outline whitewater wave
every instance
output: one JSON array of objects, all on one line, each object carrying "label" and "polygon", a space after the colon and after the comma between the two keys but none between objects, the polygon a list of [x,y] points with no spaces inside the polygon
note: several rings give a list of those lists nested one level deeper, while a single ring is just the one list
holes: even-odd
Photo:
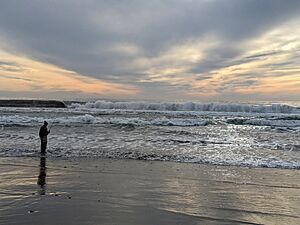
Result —
[{"label": "whitewater wave", "polygon": [[[67,125],[72,124],[104,124],[127,125],[134,125],[138,126],[145,125],[168,126],[205,126],[211,124],[212,122],[208,120],[194,119],[182,119],[172,118],[174,119],[163,118],[149,119],[149,120],[141,118],[126,118],[108,117],[110,118],[104,117],[97,117],[89,114],[85,114],[85,115],[66,117],[47,119],[47,121],[51,124]],[[12,116],[0,116],[0,125],[35,125],[43,123],[43,121],[46,119],[42,117],[35,117],[21,116],[16,115]]]},{"label": "whitewater wave", "polygon": [[280,120],[261,119],[255,119],[237,118],[233,118],[231,119],[227,119],[227,121],[226,121],[228,124],[243,125],[265,126],[278,127],[300,127],[300,120],[292,120],[284,119],[284,118]]},{"label": "whitewater wave", "polygon": [[[150,119],[144,118],[132,117],[128,118],[124,117],[103,117],[87,114],[83,115],[73,116],[53,118],[35,117],[15,115],[0,116],[0,125],[7,125],[32,126],[41,124],[45,119],[51,124],[63,125],[78,124],[104,124],[123,125],[146,126],[144,125],[165,126],[203,126],[220,124],[224,123],[220,119],[206,118],[208,119],[199,118],[169,118],[163,117]],[[223,121],[228,124],[241,125],[265,126],[276,127],[300,128],[300,120],[294,120],[281,118],[276,120],[274,119],[261,118],[257,119],[242,118],[236,117],[238,118],[230,118]]]},{"label": "whitewater wave", "polygon": [[74,103],[69,106],[70,108],[85,109],[111,109],[134,110],[142,110],[165,111],[201,111],[224,112],[236,112],[259,113],[300,113],[300,109],[296,107],[291,106],[282,104],[272,104],[268,105],[264,104],[239,104],[205,103],[196,103],[192,102],[184,103],[177,103],[163,102],[159,103],[138,101],[136,102],[116,102],[100,100],[95,102],[81,103]]}]

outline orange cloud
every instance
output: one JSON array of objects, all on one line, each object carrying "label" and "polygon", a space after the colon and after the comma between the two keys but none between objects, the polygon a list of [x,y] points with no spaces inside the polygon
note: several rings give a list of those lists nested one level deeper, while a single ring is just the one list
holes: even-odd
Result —
[{"label": "orange cloud", "polygon": [[251,87],[247,87],[241,88],[236,90],[237,92],[245,94],[254,93],[268,94],[279,93],[283,93],[284,95],[291,94],[300,93],[300,73],[299,75],[295,75],[280,77],[265,78],[261,79],[259,85]]},{"label": "orange cloud", "polygon": [[53,65],[33,60],[25,57],[13,55],[2,51],[0,54],[0,61],[3,61],[0,65],[0,91],[31,91],[35,92],[40,91],[52,91],[79,92],[83,94],[102,95],[106,95],[108,94],[116,96],[130,96],[137,93],[137,89],[133,87],[121,84],[110,83],[94,78],[84,76],[73,71],[69,71]]},{"label": "orange cloud", "polygon": [[286,28],[278,28],[269,32],[254,40],[250,41],[243,46],[245,53],[237,58],[232,59],[232,64],[219,69],[210,71],[203,75],[211,78],[200,80],[195,80],[192,84],[192,89],[188,94],[192,96],[220,96],[227,93],[242,94],[258,94],[262,96],[285,95],[295,96],[300,94],[300,64],[296,59],[300,56],[297,52],[300,47],[300,33],[294,25],[290,27]]}]

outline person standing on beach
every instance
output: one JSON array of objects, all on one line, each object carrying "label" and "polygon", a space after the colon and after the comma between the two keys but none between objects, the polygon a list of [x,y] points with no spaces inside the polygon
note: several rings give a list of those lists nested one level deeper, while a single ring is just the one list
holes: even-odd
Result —
[{"label": "person standing on beach", "polygon": [[41,153],[44,154],[46,153],[47,141],[47,137],[50,132],[51,131],[47,129],[47,125],[48,125],[47,121],[44,121],[44,125],[42,125],[39,132],[39,136],[41,141]]}]

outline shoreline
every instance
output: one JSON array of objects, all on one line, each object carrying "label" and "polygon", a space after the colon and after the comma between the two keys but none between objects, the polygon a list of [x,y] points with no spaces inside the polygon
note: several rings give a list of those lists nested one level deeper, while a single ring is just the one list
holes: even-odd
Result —
[{"label": "shoreline", "polygon": [[0,216],[0,224],[41,224],[75,224],[185,224],[297,224],[300,218],[299,214],[300,208],[300,170],[293,170],[266,168],[253,168],[154,161],[106,159],[69,159],[17,157],[0,157]]},{"label": "shoreline", "polygon": [[136,158],[125,158],[103,157],[97,156],[93,157],[89,156],[71,157],[60,157],[47,155],[43,156],[39,154],[41,153],[37,153],[33,155],[23,156],[24,155],[16,156],[11,155],[7,156],[1,156],[0,154],[0,158],[35,158],[46,157],[47,159],[58,160],[74,161],[79,160],[77,161],[82,161],[107,160],[118,161],[120,160],[131,161],[152,162],[173,163],[183,164],[204,166],[227,167],[248,169],[265,169],[286,170],[299,170],[300,172],[300,167],[277,166],[266,166],[262,165],[256,166],[249,164],[238,164],[240,165],[234,164],[225,164],[227,163],[222,164],[207,162],[195,162],[183,161],[167,160],[163,160],[157,159],[151,160],[140,158],[142,159]]}]

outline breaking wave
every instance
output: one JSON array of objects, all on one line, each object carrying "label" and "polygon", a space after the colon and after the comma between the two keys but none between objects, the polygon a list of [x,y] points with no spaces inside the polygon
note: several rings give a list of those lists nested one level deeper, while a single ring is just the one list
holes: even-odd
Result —
[{"label": "breaking wave", "polygon": [[[222,124],[224,123],[238,125],[245,125],[262,126],[296,128],[300,128],[300,118],[293,117],[294,120],[290,119],[286,119],[282,117],[276,119],[264,118],[239,118],[241,117],[230,118],[223,121],[221,119],[209,118],[173,118],[161,117],[157,118],[121,117],[104,117],[88,114],[84,115],[80,115],[64,117],[48,118],[47,119],[48,122],[53,125],[55,124],[59,125],[82,124],[102,124],[123,125],[146,126],[146,125],[163,126],[180,126],[184,127],[189,126],[202,126]],[[0,125],[17,126],[32,126],[37,125],[42,123],[47,118],[41,117],[37,117],[14,115],[7,115],[5,116],[0,116]]]},{"label": "breaking wave", "polygon": [[228,124],[243,125],[265,126],[278,127],[291,127],[289,128],[296,127],[300,127],[300,120],[287,120],[283,118],[284,119],[279,120],[261,119],[253,119],[237,118],[233,118],[231,119],[227,119],[227,121],[226,121]]},{"label": "breaking wave", "polygon": [[138,102],[116,102],[99,100],[95,102],[81,103],[74,103],[70,105],[70,108],[76,108],[85,109],[83,108],[92,109],[104,109],[139,110],[143,110],[166,111],[201,111],[224,112],[236,112],[259,113],[300,113],[300,108],[282,104],[239,104],[205,103],[197,103],[191,102],[185,103],[181,103],[161,102],[161,103],[137,101]]},{"label": "breaking wave", "polygon": [[[48,119],[46,120],[51,124],[65,125],[74,124],[104,124],[127,125],[145,125],[168,126],[205,126],[211,123],[209,120],[189,119],[183,119],[171,118],[173,119],[163,118],[149,119],[149,120],[141,118],[126,118],[108,117],[110,118],[104,117],[98,117],[88,114],[83,115],[67,117],[64,117]],[[21,116],[15,115],[13,116],[0,116],[0,125],[35,125],[43,123],[46,118],[39,117],[35,117]]]}]

